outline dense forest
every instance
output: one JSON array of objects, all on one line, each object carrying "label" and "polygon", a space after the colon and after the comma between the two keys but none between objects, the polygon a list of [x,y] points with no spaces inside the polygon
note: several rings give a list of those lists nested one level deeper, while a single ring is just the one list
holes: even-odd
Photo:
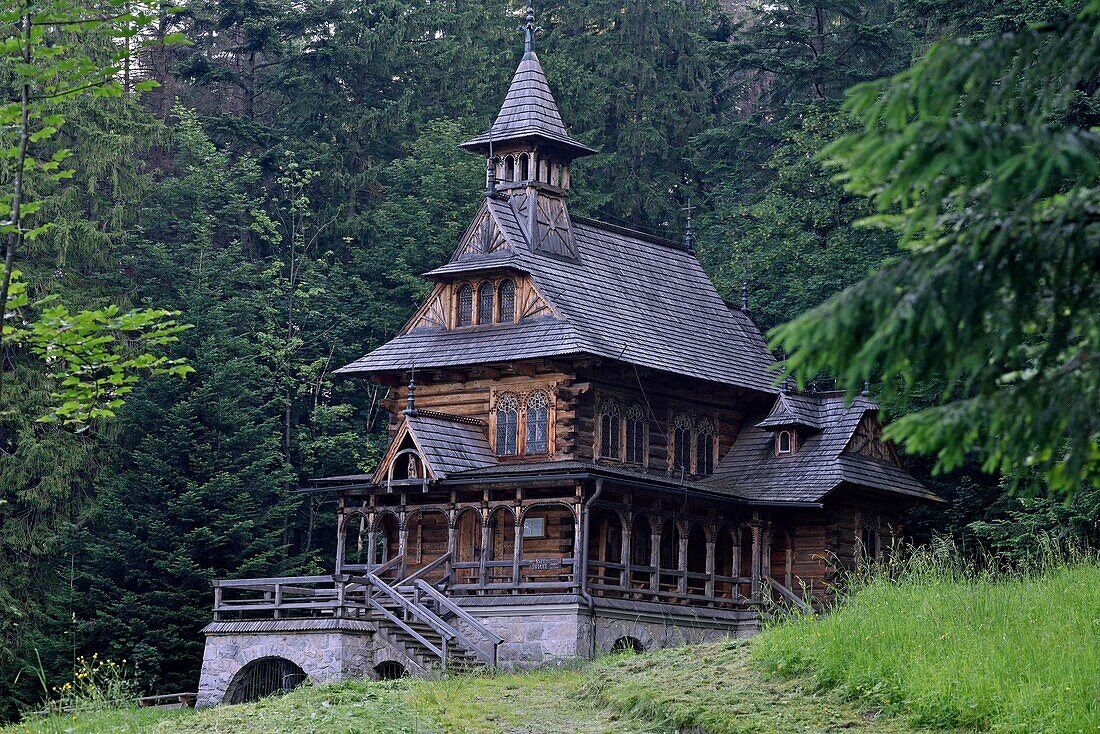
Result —
[{"label": "dense forest", "polygon": [[[333,516],[324,497],[294,493],[308,478],[370,469],[384,443],[379,391],[360,381],[333,379],[332,372],[395,334],[427,290],[418,276],[447,258],[480,202],[485,162],[455,147],[491,122],[519,57],[520,6],[512,0],[305,0],[183,0],[149,27],[159,37],[181,33],[188,43],[149,47],[127,65],[127,84],[156,80],[145,94],[70,99],[56,144],[72,150],[73,178],[38,193],[55,226],[26,246],[20,265],[29,288],[77,308],[113,303],[177,311],[188,328],[168,349],[194,372],[143,381],[114,418],[80,428],[35,420],[48,410],[51,386],[44,364],[18,349],[5,350],[0,422],[0,721],[42,697],[36,671],[63,676],[80,653],[126,659],[148,691],[191,690],[195,686],[214,578],[323,572],[333,555]],[[726,297],[736,301],[745,282],[750,311],[764,329],[778,326],[859,280],[896,255],[897,234],[855,225],[874,212],[869,200],[845,190],[817,154],[855,124],[841,107],[850,86],[900,72],[940,37],[985,36],[1063,18],[1073,10],[1056,0],[791,0],[776,4],[699,0],[539,2],[537,45],[565,119],[578,138],[601,152],[576,164],[571,208],[576,213],[678,239],[691,202],[699,257]],[[939,532],[1010,554],[1025,552],[1042,531],[1063,538],[1097,539],[1100,491],[1083,489],[1068,501],[1019,497],[975,466],[932,477],[930,461],[910,457],[911,468],[949,501],[911,519],[918,538]]]}]

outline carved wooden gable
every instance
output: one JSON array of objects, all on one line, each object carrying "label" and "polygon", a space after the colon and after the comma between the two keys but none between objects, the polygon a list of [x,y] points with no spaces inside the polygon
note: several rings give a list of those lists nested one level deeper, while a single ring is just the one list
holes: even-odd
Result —
[{"label": "carved wooden gable", "polygon": [[579,257],[577,244],[571,221],[564,199],[539,193],[535,195],[518,197],[516,201],[519,220],[526,223],[528,230],[532,229],[530,206],[531,199],[535,200],[535,216],[533,224],[532,249],[537,252],[565,258],[575,259]]},{"label": "carved wooden gable", "polygon": [[894,454],[882,437],[882,427],[878,420],[872,415],[865,415],[861,420],[846,450],[852,453],[857,453],[872,458],[884,460],[896,461]]},{"label": "carved wooden gable", "polygon": [[432,290],[427,299],[410,322],[405,331],[409,331],[420,328],[449,328],[449,314],[450,288],[444,284],[439,284]]},{"label": "carved wooden gable", "polygon": [[507,240],[504,236],[488,211],[483,209],[474,222],[468,229],[462,242],[456,254],[455,259],[469,254],[485,254],[509,247]]}]

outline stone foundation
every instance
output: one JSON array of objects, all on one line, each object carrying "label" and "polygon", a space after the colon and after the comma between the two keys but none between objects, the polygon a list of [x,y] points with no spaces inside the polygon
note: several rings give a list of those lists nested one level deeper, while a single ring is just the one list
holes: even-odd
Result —
[{"label": "stone foundation", "polygon": [[[506,668],[530,668],[609,653],[620,639],[636,640],[644,650],[751,635],[758,630],[758,620],[752,612],[711,609],[598,598],[592,608],[577,595],[548,595],[536,597],[469,597],[458,599],[464,609],[504,640],[497,649],[499,666]],[[422,661],[411,658],[371,622],[329,619],[252,622],[215,622],[204,629],[207,637],[197,701],[198,707],[221,704],[249,663],[266,658],[283,658],[295,664],[315,683],[376,677],[375,668],[385,661],[399,662],[410,674],[423,675],[430,673]],[[483,639],[461,622],[457,626],[473,640]]]}]

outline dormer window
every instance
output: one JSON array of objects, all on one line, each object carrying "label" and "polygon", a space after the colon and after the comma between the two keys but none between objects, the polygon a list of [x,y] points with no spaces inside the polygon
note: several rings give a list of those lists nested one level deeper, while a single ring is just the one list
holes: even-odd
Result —
[{"label": "dormer window", "polygon": [[501,323],[513,323],[515,320],[515,282],[511,279],[505,279],[500,283],[499,290],[499,319]]},{"label": "dormer window", "polygon": [[460,327],[471,326],[473,323],[473,288],[469,283],[464,283],[459,288],[457,294],[457,303],[456,326]]},{"label": "dormer window", "polygon": [[794,453],[795,449],[795,437],[793,431],[787,430],[783,430],[776,433],[776,455],[786,455]]},{"label": "dormer window", "polygon": [[486,281],[481,284],[478,290],[478,308],[477,323],[480,325],[493,323],[494,286],[491,282]]}]

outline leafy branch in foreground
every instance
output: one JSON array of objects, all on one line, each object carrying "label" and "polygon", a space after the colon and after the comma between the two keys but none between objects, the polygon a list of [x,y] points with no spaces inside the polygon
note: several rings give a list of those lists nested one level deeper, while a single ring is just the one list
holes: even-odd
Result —
[{"label": "leafy branch in foreground", "polygon": [[936,404],[909,414],[889,427],[887,435],[916,452],[937,454],[937,470],[956,469],[970,452],[977,452],[986,471],[1008,474],[1016,488],[1046,486],[1055,494],[1070,494],[1083,484],[1100,481],[1100,162],[1100,1],[1093,0],[1074,15],[1068,10],[1059,21],[973,42],[964,39],[939,42],[903,74],[851,89],[846,108],[865,125],[862,131],[841,138],[824,152],[851,191],[871,197],[881,214],[865,223],[898,230],[903,252],[894,262],[817,308],[770,333],[773,345],[788,352],[787,367],[801,381],[827,370],[855,390],[868,379],[881,378],[886,402],[905,403],[919,390],[935,386]]},{"label": "leafy branch in foreground", "polygon": [[[142,39],[142,30],[154,23],[164,9],[160,0],[95,0],[89,3],[66,0],[8,0],[0,9],[0,22],[9,32],[0,36],[0,77],[5,83],[8,101],[0,105],[0,173],[6,189],[0,197],[0,234],[5,238],[0,290],[0,390],[5,370],[4,338],[20,335],[37,355],[46,358],[61,383],[60,402],[50,416],[70,423],[111,415],[141,372],[184,374],[180,364],[149,354],[128,355],[129,350],[120,349],[115,334],[127,336],[128,346],[164,344],[179,328],[165,311],[139,310],[123,313],[115,306],[72,314],[59,305],[47,308],[36,321],[18,330],[8,324],[16,308],[30,309],[25,287],[14,287],[16,257],[25,243],[49,231],[50,221],[32,221],[44,202],[30,198],[32,193],[46,184],[70,178],[74,172],[61,166],[71,152],[66,148],[50,150],[47,146],[65,122],[59,104],[83,93],[105,98],[151,89],[156,83],[149,79],[130,86],[124,64],[136,46],[150,45]],[[159,43],[179,43],[183,39],[171,36]],[[44,158],[35,157],[35,148],[45,148]]]}]

